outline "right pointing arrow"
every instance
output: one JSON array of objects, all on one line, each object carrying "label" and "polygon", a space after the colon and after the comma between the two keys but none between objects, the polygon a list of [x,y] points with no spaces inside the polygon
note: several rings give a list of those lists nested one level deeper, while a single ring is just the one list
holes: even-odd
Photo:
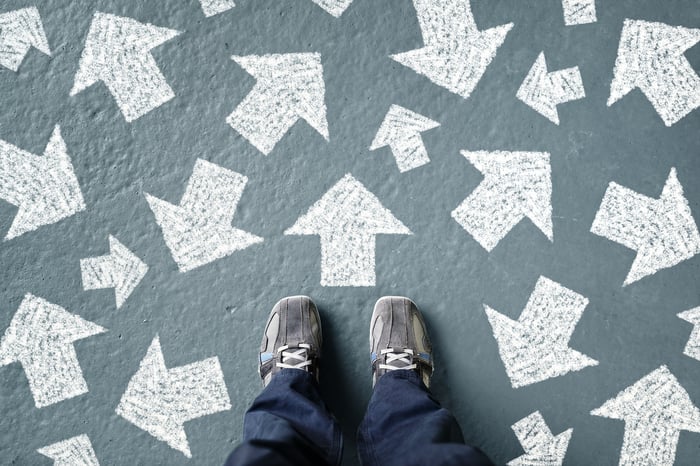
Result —
[{"label": "right pointing arrow", "polygon": [[536,411],[512,425],[512,429],[526,453],[523,455],[508,462],[508,466],[561,466],[564,460],[573,429],[571,428],[555,436],[551,432],[540,412]]},{"label": "right pointing arrow", "polygon": [[30,48],[34,47],[50,57],[51,53],[37,7],[29,7],[0,14],[0,65],[16,72]]},{"label": "right pointing arrow", "polygon": [[41,448],[36,451],[41,454],[55,461],[52,466],[100,466],[88,436],[83,434]]}]

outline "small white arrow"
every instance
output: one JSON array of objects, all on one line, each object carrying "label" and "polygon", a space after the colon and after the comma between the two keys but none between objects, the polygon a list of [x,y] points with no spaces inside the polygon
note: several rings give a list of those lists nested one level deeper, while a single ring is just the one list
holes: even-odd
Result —
[{"label": "small white arrow", "polygon": [[273,54],[258,56],[233,56],[232,59],[258,80],[252,90],[227,118],[226,122],[264,154],[268,155],[287,132],[299,119],[303,119],[327,140],[329,139],[328,124],[326,118],[325,87],[320,53],[294,53],[290,54]]},{"label": "small white arrow", "polygon": [[700,410],[694,405],[686,391],[666,366],[661,366],[596,409],[591,411],[592,415],[625,421],[624,438],[619,461],[620,466],[648,465],[661,466],[672,466],[675,459],[677,445],[681,431],[685,430],[700,433]]},{"label": "small white arrow", "polygon": [[68,312],[64,308],[27,293],[0,341],[0,366],[18,362],[23,366],[37,409],[89,392],[83,376],[73,344],[76,341],[106,332],[104,328]]},{"label": "small white arrow", "polygon": [[514,320],[485,305],[485,310],[499,348],[500,355],[514,389],[539,382],[598,364],[595,360],[573,349],[568,346],[572,334],[588,302],[587,298],[545,277],[540,276],[525,308],[518,320]]},{"label": "small white arrow", "polygon": [[192,457],[183,423],[208,415],[230,409],[231,405],[220,364],[217,356],[179,367],[167,369],[158,336],[156,335],[137,371],[131,379],[116,409],[117,414],[171,447],[181,452],[188,458]]},{"label": "small white arrow", "polygon": [[672,168],[659,199],[654,199],[638,193],[613,182],[609,184],[591,228],[591,232],[621,244],[636,251],[637,255],[625,280],[623,286],[630,284],[662,269],[671,267],[700,253],[700,235],[674,168]]},{"label": "small white arrow", "polygon": [[562,4],[564,12],[564,21],[567,26],[576,25],[595,23],[597,20],[596,13],[595,0],[562,0]]},{"label": "small white arrow", "polygon": [[425,46],[421,48],[397,54],[391,55],[391,58],[423,75],[436,84],[464,98],[468,98],[480,80],[513,25],[510,23],[479,32],[473,17],[469,0],[413,0]]},{"label": "small white arrow", "polygon": [[494,152],[478,151],[474,152],[462,151],[462,155],[486,177],[477,188],[451,213],[452,217],[488,251],[493,250],[500,241],[514,226],[527,217],[553,242],[551,195],[552,189],[549,152],[514,152],[498,151]]},{"label": "small white arrow", "polygon": [[391,149],[400,172],[405,172],[429,163],[429,158],[421,137],[420,133],[439,126],[439,123],[398,105],[392,105],[384,119],[369,149],[374,150],[388,145]]},{"label": "small white arrow", "polygon": [[232,0],[199,0],[203,11],[206,17],[210,17],[224,12],[229,10],[235,7],[235,2]]},{"label": "small white arrow", "polygon": [[700,361],[700,307],[697,307],[678,314],[678,317],[690,323],[694,326],[689,339],[684,349],[684,354]]},{"label": "small white arrow", "polygon": [[375,270],[376,234],[398,234],[411,235],[411,231],[380,203],[378,199],[350,174],[346,175],[332,187],[297,220],[294,225],[285,231],[284,235],[319,235],[321,244],[321,286],[374,286],[376,281]]},{"label": "small white arrow", "polygon": [[536,411],[512,425],[512,429],[526,453],[523,455],[508,462],[508,466],[561,466],[564,460],[573,429],[569,429],[556,436],[550,430],[540,412]]},{"label": "small white arrow", "polygon": [[661,23],[626,19],[621,35],[610,94],[606,105],[610,106],[638,87],[649,100],[666,125],[671,126],[700,106],[700,78],[683,54],[700,41],[700,29],[693,29]]},{"label": "small white arrow", "polygon": [[316,4],[322,8],[328,13],[337,18],[339,18],[348,7],[349,7],[353,0],[311,0]]},{"label": "small white arrow", "polygon": [[120,308],[148,271],[147,265],[114,237],[109,235],[110,255],[81,259],[80,263],[83,286],[84,290],[90,290],[106,288],[115,288],[116,308]]},{"label": "small white arrow", "polygon": [[554,123],[559,124],[557,105],[571,101],[585,98],[585,92],[581,76],[578,67],[574,67],[548,73],[544,52],[541,52],[516,94],[517,98]]},{"label": "small white arrow", "polygon": [[37,451],[41,454],[53,460],[55,466],[100,466],[91,443],[87,435],[83,434],[40,448]]},{"label": "small white arrow", "polygon": [[179,205],[174,205],[148,194],[146,198],[162,230],[165,242],[181,272],[185,272],[206,264],[263,241],[262,238],[231,226],[237,206],[248,179],[240,174],[198,158],[184,195]]},{"label": "small white arrow", "polygon": [[92,20],[73,87],[70,93],[71,97],[100,81],[104,82],[128,123],[135,120],[168,101],[174,97],[174,93],[166,81],[150,52],[154,48],[177,36],[181,32],[174,30],[139,22],[134,19],[96,12]]},{"label": "small white arrow", "polygon": [[86,209],[80,188],[58,126],[56,126],[42,156],[36,156],[0,139],[0,198],[18,207],[18,211],[5,238],[7,240],[46,225],[52,224]]},{"label": "small white arrow", "polygon": [[29,7],[0,14],[0,65],[13,71],[16,73],[29,50],[32,46],[50,57],[51,54],[38,9],[34,7]]}]

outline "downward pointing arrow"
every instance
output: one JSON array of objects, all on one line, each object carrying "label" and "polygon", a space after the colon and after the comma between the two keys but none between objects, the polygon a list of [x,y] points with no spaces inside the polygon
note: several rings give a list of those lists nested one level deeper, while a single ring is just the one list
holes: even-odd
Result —
[{"label": "downward pointing arrow", "polygon": [[54,461],[54,466],[100,466],[88,436],[83,434],[41,448],[36,451]]},{"label": "downward pointing arrow", "polygon": [[149,51],[176,36],[181,32],[140,22],[133,19],[98,12],[94,15],[88,34],[73,87],[70,93],[71,97],[102,80],[116,101],[127,122],[135,120],[173,98],[174,94]]},{"label": "downward pointing arrow", "polygon": [[591,228],[592,233],[610,239],[638,252],[625,281],[623,286],[634,282],[665,268],[671,267],[700,253],[700,236],[681,185],[677,178],[676,169],[672,168],[659,199],[655,199],[645,196],[613,182],[608,187]]},{"label": "downward pointing arrow", "polygon": [[681,431],[685,430],[700,433],[700,412],[690,399],[686,391],[666,366],[662,366],[604,403],[601,407],[591,411],[592,415],[625,421],[624,438],[619,462],[620,466],[646,465],[663,466],[672,466],[675,459],[677,445]]},{"label": "downward pointing arrow", "polygon": [[380,234],[412,234],[406,226],[393,216],[391,212],[382,205],[378,199],[350,174],[347,174],[324,194],[296,223],[285,231],[284,235],[319,235],[321,243],[321,286],[374,286],[376,278],[375,273],[375,235]]},{"label": "downward pointing arrow", "polygon": [[89,392],[82,373],[73,344],[76,341],[105,332],[104,328],[68,312],[64,308],[27,293],[0,342],[0,367],[17,361],[23,365],[37,409]]},{"label": "downward pointing arrow", "polygon": [[538,410],[513,425],[512,429],[526,453],[519,457],[508,462],[508,466],[561,466],[564,460],[573,429],[569,429],[558,435],[554,436]]},{"label": "downward pointing arrow", "polygon": [[690,323],[694,326],[688,342],[687,343],[684,349],[684,354],[700,361],[700,307],[696,307],[696,308],[688,310],[679,314],[678,317]]},{"label": "downward pointing arrow", "polygon": [[214,357],[171,369],[166,367],[158,336],[156,335],[137,371],[132,378],[116,409],[116,413],[146,432],[184,454],[188,458],[192,457],[183,423],[211,414],[230,409],[231,405],[227,390],[218,358]]},{"label": "downward pointing arrow", "polygon": [[51,53],[37,7],[29,7],[0,14],[0,65],[16,72],[32,46],[50,57]]},{"label": "downward pointing arrow", "polygon": [[334,17],[339,18],[348,7],[349,7],[353,0],[312,0],[312,1]]},{"label": "downward pointing arrow", "polygon": [[521,316],[515,321],[485,305],[485,310],[498,344],[500,355],[513,388],[517,388],[597,365],[597,361],[569,347],[569,340],[588,303],[588,299],[544,277],[540,277]]}]

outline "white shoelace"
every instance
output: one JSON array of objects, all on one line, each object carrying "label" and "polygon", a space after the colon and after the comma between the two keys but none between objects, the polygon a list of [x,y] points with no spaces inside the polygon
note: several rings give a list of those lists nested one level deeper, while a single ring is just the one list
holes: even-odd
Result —
[{"label": "white shoelace", "polygon": [[[412,357],[414,354],[413,350],[406,348],[400,351],[393,348],[381,349],[380,355],[386,355],[386,364],[379,364],[379,369],[394,370],[410,370],[415,369],[418,367],[414,362],[412,365]],[[392,365],[395,361],[404,363],[405,365],[399,367]]]},{"label": "white shoelace", "polygon": [[291,350],[289,349],[289,345],[285,345],[278,348],[277,352],[282,354],[280,361],[294,360],[299,362],[290,364],[285,362],[277,362],[276,365],[279,368],[285,368],[305,370],[305,367],[309,366],[313,363],[308,357],[308,352],[311,348],[311,345],[302,343]]}]

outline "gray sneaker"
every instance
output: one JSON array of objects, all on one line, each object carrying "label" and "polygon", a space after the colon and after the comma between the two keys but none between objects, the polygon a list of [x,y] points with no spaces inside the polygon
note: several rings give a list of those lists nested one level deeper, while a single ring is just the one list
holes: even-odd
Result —
[{"label": "gray sneaker", "polygon": [[397,370],[415,370],[421,377],[426,387],[430,387],[430,378],[433,371],[432,348],[421,313],[413,302],[406,297],[388,296],[379,299],[375,305],[370,325],[370,342],[373,379],[373,386],[381,376],[390,371]]},{"label": "gray sneaker", "polygon": [[302,370],[312,373],[318,381],[318,371],[322,340],[322,335],[320,317],[316,306],[308,296],[294,296],[281,299],[273,308],[267,322],[261,345],[259,361],[259,373],[262,379],[263,386],[267,386],[274,375],[285,368]]}]

